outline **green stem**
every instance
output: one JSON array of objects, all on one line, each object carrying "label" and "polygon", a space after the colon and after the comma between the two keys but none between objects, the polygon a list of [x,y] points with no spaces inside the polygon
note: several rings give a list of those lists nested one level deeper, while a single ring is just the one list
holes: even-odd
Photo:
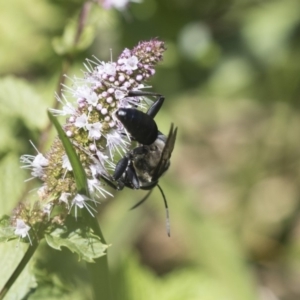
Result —
[{"label": "green stem", "polygon": [[108,264],[107,259],[107,255],[105,255],[97,259],[95,259],[95,263],[87,263],[87,268],[89,272],[90,276],[91,283],[93,288],[94,298],[96,300],[101,300],[99,299],[108,300],[113,300],[112,292],[109,274]]},{"label": "green stem", "polygon": [[35,252],[37,248],[39,243],[34,239],[33,238],[32,245],[30,245],[21,261],[13,273],[4,286],[0,293],[0,300],[2,300],[5,296],[13,284],[19,276]]},{"label": "green stem", "polygon": [[[107,250],[105,255],[99,258],[95,259],[95,263],[87,263],[87,268],[90,274],[91,282],[93,287],[94,297],[95,300],[103,299],[106,300],[113,300],[112,289],[110,279],[110,275],[108,265],[108,261]],[[106,244],[106,242],[103,235],[98,222],[96,218],[92,217],[89,214],[85,216],[89,219],[90,226],[93,230],[95,234],[99,236],[102,242],[102,243]]]}]

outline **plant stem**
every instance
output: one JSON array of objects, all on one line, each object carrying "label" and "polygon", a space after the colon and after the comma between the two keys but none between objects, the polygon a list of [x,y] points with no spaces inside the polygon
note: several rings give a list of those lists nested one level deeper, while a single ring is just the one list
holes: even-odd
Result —
[{"label": "plant stem", "polygon": [[[106,300],[113,300],[112,289],[110,279],[110,275],[108,266],[108,262],[107,249],[105,255],[99,258],[95,259],[95,263],[87,263],[87,268],[90,274],[91,282],[93,287],[94,297],[95,300],[103,299]],[[96,218],[91,216],[87,213],[86,218],[88,218],[90,227],[93,229],[94,233],[100,237],[102,243],[107,244],[101,230],[98,222]]]},{"label": "plant stem", "polygon": [[29,261],[35,252],[39,244],[36,239],[33,239],[32,241],[32,245],[29,246],[24,256],[19,264],[13,273],[4,286],[0,293],[0,300],[2,300],[13,284],[26,266]]}]

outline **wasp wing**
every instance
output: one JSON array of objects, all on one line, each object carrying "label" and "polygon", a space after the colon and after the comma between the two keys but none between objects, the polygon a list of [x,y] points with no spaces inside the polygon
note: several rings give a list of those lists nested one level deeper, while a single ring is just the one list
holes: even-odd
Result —
[{"label": "wasp wing", "polygon": [[162,152],[161,158],[154,172],[152,177],[152,181],[157,181],[163,173],[167,170],[170,158],[173,151],[176,139],[177,131],[177,126],[174,130],[174,125],[172,122],[169,132],[166,142],[165,146]]}]

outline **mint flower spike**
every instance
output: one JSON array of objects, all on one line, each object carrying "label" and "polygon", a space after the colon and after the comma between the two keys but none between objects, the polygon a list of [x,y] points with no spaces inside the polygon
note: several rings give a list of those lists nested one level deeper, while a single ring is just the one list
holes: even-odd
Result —
[{"label": "mint flower spike", "polygon": [[[52,215],[59,211],[59,222],[63,222],[74,206],[76,219],[78,209],[86,209],[93,217],[96,211],[94,207],[99,202],[95,200],[112,196],[106,189],[107,183],[102,180],[102,176],[111,174],[115,168],[115,156],[122,156],[130,150],[131,140],[123,125],[116,117],[116,112],[121,108],[132,108],[146,110],[151,103],[149,99],[139,96],[129,96],[131,91],[140,91],[148,86],[146,82],[155,74],[156,64],[161,61],[165,48],[163,42],[154,39],[149,41],[141,42],[131,50],[125,49],[116,61],[103,62],[96,58],[87,61],[83,73],[83,78],[73,77],[71,86],[64,85],[61,96],[56,95],[57,100],[62,104],[62,109],[49,109],[54,115],[67,117],[66,122],[63,126],[64,131],[75,149],[86,174],[90,199],[78,193],[72,168],[62,143],[59,138],[55,139],[49,151],[44,156],[35,148],[38,154],[36,156],[24,155],[20,158],[24,169],[31,169],[31,175],[42,180],[42,187],[38,189],[37,195],[38,199],[34,214],[28,209],[23,213],[15,214],[14,219],[20,216],[30,224],[35,224],[41,222],[48,222],[57,221],[57,216]],[[60,206],[59,210],[54,210],[55,206]],[[17,236],[20,231],[16,231]]]}]

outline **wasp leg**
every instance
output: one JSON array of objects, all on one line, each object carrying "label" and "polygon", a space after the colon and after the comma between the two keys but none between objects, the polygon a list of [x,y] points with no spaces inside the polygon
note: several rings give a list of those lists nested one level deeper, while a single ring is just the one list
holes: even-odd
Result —
[{"label": "wasp leg", "polygon": [[120,159],[116,166],[113,176],[113,179],[116,180],[120,179],[120,178],[125,172],[129,165],[129,158],[126,156],[125,156],[121,159]]},{"label": "wasp leg", "polygon": [[154,118],[162,106],[164,102],[164,99],[166,99],[162,96],[160,96],[157,101],[154,102],[150,107],[147,112],[147,114],[153,118]]},{"label": "wasp leg", "polygon": [[102,173],[101,178],[107,185],[116,190],[122,190],[124,187],[124,185],[123,185],[118,182],[118,185],[117,185],[113,182],[113,178],[110,178],[105,175],[104,176]]},{"label": "wasp leg", "polygon": [[126,181],[130,184],[133,189],[139,189],[140,187],[139,181],[136,173],[133,167],[131,166],[133,165],[130,165],[127,170],[126,173],[126,177],[127,175]]},{"label": "wasp leg", "polygon": [[170,237],[170,222],[169,213],[169,209],[166,197],[162,189],[158,183],[158,181],[153,181],[155,182],[150,183],[146,186],[145,186],[142,188],[147,190],[150,189],[150,192],[140,201],[135,205],[132,209],[138,206],[144,202],[148,197],[155,186],[157,186],[159,189],[163,199],[165,208],[166,216],[166,230],[169,237]]},{"label": "wasp leg", "polygon": [[147,112],[147,114],[153,118],[154,118],[159,111],[163,104],[165,97],[160,94],[150,92],[140,91],[130,91],[128,94],[129,98],[131,96],[152,96],[157,98],[157,99],[150,107]]},{"label": "wasp leg", "polygon": [[144,197],[138,202],[133,206],[129,209],[132,210],[136,208],[146,201],[151,194],[153,190],[152,188],[146,195],[145,197]]}]

